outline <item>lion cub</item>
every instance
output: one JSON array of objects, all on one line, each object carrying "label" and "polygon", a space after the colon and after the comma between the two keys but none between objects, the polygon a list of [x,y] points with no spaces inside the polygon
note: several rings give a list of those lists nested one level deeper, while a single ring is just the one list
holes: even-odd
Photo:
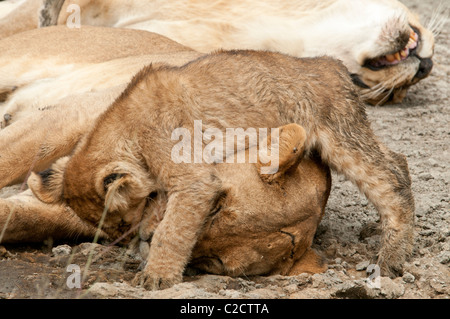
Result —
[{"label": "lion cub", "polygon": [[[345,67],[339,62],[328,57],[300,59],[278,53],[251,51],[221,51],[200,58],[180,67],[147,67],[137,74],[124,92],[98,120],[93,129],[75,150],[72,157],[61,159],[48,170],[40,174],[34,173],[29,180],[30,187],[38,198],[47,203],[65,203],[84,219],[97,224],[106,210],[105,224],[109,220],[116,224],[132,222],[145,208],[145,200],[150,194],[163,188],[167,195],[167,202],[163,219],[153,234],[147,265],[138,279],[147,288],[155,289],[168,287],[181,281],[183,272],[207,218],[215,209],[219,194],[223,194],[223,185],[217,173],[217,164],[204,162],[176,162],[171,155],[177,141],[173,140],[174,130],[185,129],[194,137],[191,144],[196,145],[194,123],[201,120],[203,133],[210,129],[224,132],[229,128],[276,128],[293,123],[302,126],[306,134],[302,149],[293,148],[292,152],[302,151],[307,155],[317,151],[323,162],[355,183],[380,212],[383,235],[382,246],[378,255],[378,263],[384,273],[393,274],[399,270],[412,249],[414,205],[408,168],[405,157],[391,151],[377,140],[371,129],[362,103]],[[275,170],[263,177],[270,183],[275,183],[279,171]]]}]

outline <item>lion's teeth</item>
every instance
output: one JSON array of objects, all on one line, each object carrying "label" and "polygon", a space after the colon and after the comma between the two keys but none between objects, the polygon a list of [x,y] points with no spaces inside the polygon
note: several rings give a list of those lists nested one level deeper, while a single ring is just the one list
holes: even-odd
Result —
[{"label": "lion's teeth", "polygon": [[390,62],[394,62],[395,60],[395,56],[392,54],[387,55],[385,56],[387,61]]},{"label": "lion's teeth", "polygon": [[410,38],[414,40],[415,41],[419,40],[418,39],[418,34],[413,30],[411,30],[410,33]]},{"label": "lion's teeth", "polygon": [[408,42],[407,47],[409,49],[413,49],[417,47],[417,41],[414,41],[416,40],[410,38]]},{"label": "lion's teeth", "polygon": [[409,51],[409,50],[410,49],[406,48],[401,51],[400,52],[401,57],[404,58],[408,57]]},{"label": "lion's teeth", "polygon": [[417,47],[418,43],[418,37],[417,33],[411,30],[410,37],[406,46],[401,50],[395,53],[386,55],[377,59],[376,62],[379,65],[395,65],[401,62],[402,61],[407,59],[411,51],[412,50]]},{"label": "lion's teeth", "polygon": [[407,45],[406,48],[411,49],[413,49],[417,47],[417,45],[419,38],[418,34],[415,31],[411,30],[409,40]]},{"label": "lion's teeth", "polygon": [[407,57],[409,53],[409,49],[405,48],[405,49],[399,52],[397,52],[393,54],[389,54],[385,56],[385,58],[389,63],[393,63],[398,62]]}]

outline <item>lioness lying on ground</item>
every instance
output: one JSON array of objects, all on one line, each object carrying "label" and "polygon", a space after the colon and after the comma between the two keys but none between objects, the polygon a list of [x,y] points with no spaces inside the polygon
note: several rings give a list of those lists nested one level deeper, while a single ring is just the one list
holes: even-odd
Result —
[{"label": "lioness lying on ground", "polygon": [[[366,117],[364,107],[343,65],[329,58],[299,59],[275,53],[250,51],[229,51],[207,55],[180,67],[150,66],[141,71],[108,110],[99,117],[92,129],[78,117],[89,109],[84,103],[74,116],[68,108],[69,118],[53,117],[46,128],[55,128],[55,118],[61,126],[76,118],[76,123],[63,128],[63,138],[50,133],[33,160],[44,167],[48,160],[71,149],[81,137],[78,123],[88,132],[72,156],[61,159],[49,169],[40,174],[33,173],[29,181],[30,188],[41,201],[67,211],[73,210],[88,226],[87,231],[101,222],[106,235],[115,238],[142,220],[150,221],[140,226],[143,240],[153,237],[147,265],[140,278],[147,288],[166,287],[180,281],[185,266],[195,251],[197,240],[208,238],[205,225],[214,233],[228,234],[226,219],[232,220],[239,211],[234,207],[244,207],[252,221],[258,212],[242,199],[251,196],[260,201],[274,188],[274,194],[290,196],[288,183],[304,183],[304,173],[294,182],[296,164],[305,153],[307,158],[317,151],[322,161],[354,182],[376,207],[382,218],[383,240],[377,261],[386,275],[398,271],[412,247],[414,204],[410,187],[410,179],[405,158],[389,150],[375,139]],[[258,195],[233,196],[235,191],[227,192],[227,174],[236,175],[233,171],[222,173],[220,168],[234,164],[175,163],[171,155],[175,143],[171,138],[175,129],[184,129],[193,134],[195,120],[202,120],[204,134],[208,129],[243,128],[281,128],[280,139],[279,168],[271,174],[261,174],[263,160],[245,168],[252,178],[261,177]],[[319,167],[314,212],[308,214],[305,206],[299,211],[280,206],[273,209],[276,214],[284,210],[313,217],[314,222],[305,226],[314,232],[327,196],[327,170]],[[47,53],[56,64],[50,71],[61,72],[65,54],[74,54],[74,66],[87,57],[77,59],[69,40],[61,53]],[[157,200],[166,193],[167,198],[163,214],[154,213],[162,219],[151,237],[155,225],[149,198]],[[7,147],[20,148],[17,143],[5,144],[6,156],[1,158],[9,172],[27,151],[15,155]],[[23,128],[30,123],[17,120],[3,131],[6,138],[19,138],[19,127]],[[304,243],[303,254],[312,238],[302,230],[299,235]],[[41,111],[43,115],[60,114],[62,110],[49,107]],[[27,136],[42,134],[39,120]],[[58,28],[36,30],[33,39],[40,32],[55,33],[58,38]],[[278,237],[288,232],[274,219]],[[100,89],[105,73],[98,74],[96,70],[90,81],[98,77]],[[238,193],[251,194],[241,186],[242,180],[236,187]],[[1,216],[4,223],[11,208],[9,204]],[[30,213],[25,219],[17,222],[18,228],[32,218]],[[283,132],[294,131],[293,138],[285,138]],[[294,252],[290,244],[290,255],[300,258],[302,254]],[[182,46],[179,50],[182,54],[194,54]],[[289,273],[294,266],[291,262],[282,272]],[[199,245],[211,253],[203,256],[214,257],[210,247]],[[113,31],[101,29],[104,37]],[[19,65],[24,62],[15,50]],[[93,55],[87,65],[100,57]],[[265,219],[272,210],[266,207]],[[92,117],[86,116],[87,122],[92,123]],[[31,36],[20,34],[19,39]],[[11,93],[17,95],[22,88]],[[124,53],[118,49],[114,54]]]},{"label": "lioness lying on ground", "polygon": [[[9,15],[0,26],[0,33],[11,34],[11,29],[23,30],[23,21],[33,21],[41,26],[73,24],[79,21],[84,25],[106,26],[138,29],[156,32],[201,52],[208,52],[218,49],[249,49],[277,51],[299,57],[330,55],[343,61],[352,74],[354,82],[360,86],[363,99],[374,104],[382,104],[386,102],[401,102],[410,86],[427,77],[433,66],[432,59],[434,48],[433,33],[443,25],[439,23],[429,24],[429,28],[422,26],[417,16],[400,2],[395,0],[292,0],[288,1],[266,0],[189,1],[179,0],[124,1],[120,0],[28,0],[17,3],[21,7]],[[40,18],[34,13],[24,20],[24,12],[37,12],[40,5]],[[445,21],[446,16],[443,20],[435,19],[430,21]]]}]

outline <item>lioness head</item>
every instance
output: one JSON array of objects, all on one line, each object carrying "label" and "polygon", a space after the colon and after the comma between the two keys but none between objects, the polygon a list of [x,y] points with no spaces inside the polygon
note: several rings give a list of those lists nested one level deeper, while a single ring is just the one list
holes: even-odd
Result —
[{"label": "lioness head", "polygon": [[[362,98],[372,104],[382,104],[388,102],[398,103],[403,100],[409,87],[427,77],[431,72],[433,65],[432,59],[434,52],[434,37],[431,31],[426,28],[420,23],[419,18],[398,1],[386,0],[368,0],[364,1],[353,1],[350,10],[354,15],[347,15],[349,25],[357,24],[357,29],[344,40],[348,44],[342,44],[340,49],[336,47],[337,56],[343,60],[352,75],[354,82],[361,88]],[[350,55],[344,54],[347,49]]]},{"label": "lioness head", "polygon": [[[262,162],[210,164],[211,173],[220,181],[221,187],[214,196],[212,208],[203,228],[191,258],[191,264],[196,268],[219,274],[239,275],[279,273],[286,274],[323,271],[321,261],[310,248],[316,229],[323,215],[331,184],[329,169],[321,163],[319,158],[304,158],[303,146],[306,138],[305,131],[298,125],[292,124],[280,128],[279,143],[279,168],[276,174],[269,176],[261,174]],[[60,159],[48,170],[38,174],[33,173],[28,182],[35,195],[41,200],[48,203],[63,202],[70,206],[80,217],[96,226],[102,222],[102,229],[113,239],[120,237],[134,226],[138,225],[130,235],[139,234],[142,241],[141,250],[146,256],[146,243],[151,242],[153,233],[163,219],[171,191],[160,184],[157,177],[151,176],[140,162],[138,156],[129,149],[129,157],[118,156],[106,151],[96,156],[103,161],[77,157]],[[253,149],[246,149],[246,157]]]}]

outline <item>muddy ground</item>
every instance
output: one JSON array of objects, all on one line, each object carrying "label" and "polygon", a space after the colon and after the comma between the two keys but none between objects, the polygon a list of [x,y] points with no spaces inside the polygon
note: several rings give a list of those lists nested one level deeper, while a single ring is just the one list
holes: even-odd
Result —
[{"label": "muddy ground", "polygon": [[[365,226],[378,220],[378,216],[375,210],[351,183],[339,176],[333,175],[333,186],[326,213],[315,238],[314,245],[329,261],[328,271],[322,274],[287,277],[282,276],[233,278],[224,276],[187,274],[183,283],[167,290],[151,292],[129,285],[138,270],[141,262],[138,257],[125,248],[86,243],[59,243],[47,242],[36,246],[12,245],[0,246],[0,298],[268,298],[450,298],[450,185],[450,112],[449,103],[450,45],[449,23],[437,39],[435,50],[434,68],[430,77],[411,88],[404,102],[398,105],[378,107],[368,107],[368,113],[376,133],[390,148],[407,156],[412,177],[416,204],[416,234],[414,254],[404,268],[403,276],[393,280],[382,276],[379,282],[371,281],[372,286],[368,285],[366,269],[377,250],[379,235],[362,232]],[[428,21],[440,1],[404,0],[405,4],[420,14],[422,21]],[[68,287],[77,283],[73,273],[66,271],[69,264],[79,265],[82,274],[88,262],[90,271],[83,280],[80,289]]]}]

